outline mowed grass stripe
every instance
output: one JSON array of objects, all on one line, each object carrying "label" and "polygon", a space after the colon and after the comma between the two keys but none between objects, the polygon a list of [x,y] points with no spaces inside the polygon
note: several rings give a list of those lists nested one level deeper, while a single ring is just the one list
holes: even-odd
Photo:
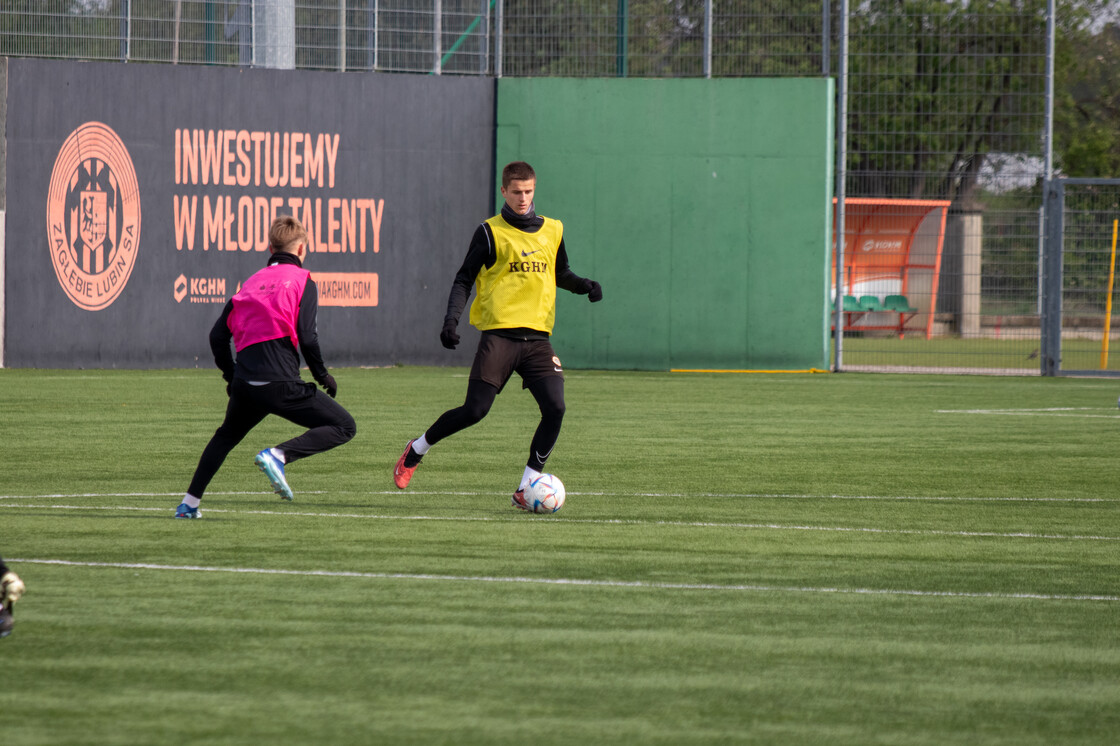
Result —
[{"label": "mowed grass stripe", "polygon": [[[871,495],[760,493],[680,493],[658,492],[592,491],[567,491],[568,495],[579,497],[593,497],[713,499],[840,500],[873,501],[905,501],[1009,503],[1025,502],[1052,503],[1120,503],[1120,497],[1099,496],[1089,497],[1001,496],[971,496]],[[301,490],[298,495],[324,495],[413,496],[417,497],[426,496],[480,497],[495,496],[492,491],[438,491],[410,490],[406,493],[393,490],[356,491],[350,490]],[[58,499],[121,497],[142,497],[179,498],[182,492],[135,492],[131,493],[111,492],[99,493],[80,493],[26,494],[0,495],[1,500]],[[262,495],[261,491],[207,492],[210,497],[221,496]]]},{"label": "mowed grass stripe", "polygon": [[773,586],[746,584],[691,583],[513,576],[486,576],[419,573],[394,573],[238,567],[224,567],[193,565],[169,565],[145,563],[83,562],[55,559],[33,558],[15,558],[16,563],[113,569],[221,573],[394,580],[441,581],[451,582],[528,584],[537,585],[668,590],[779,593],[845,594],[876,596],[897,596],[1062,601],[1120,602],[1120,596],[1096,594],[1058,594],[1027,592],[993,592],[937,591],[906,589],[790,586]]},{"label": "mowed grass stripe", "polygon": [[[280,517],[355,520],[420,521],[505,523],[529,520],[544,520],[569,524],[662,526],[667,527],[824,532],[976,538],[1030,539],[1064,541],[1120,541],[1120,536],[1063,534],[1027,532],[962,531],[868,527],[708,521],[682,521],[647,519],[617,519],[571,518],[552,514],[540,517],[515,514],[505,517],[429,515],[403,515],[338,512],[317,512],[285,510],[206,508],[203,514],[276,516]],[[6,505],[0,504],[0,509],[29,509],[46,510],[169,513],[165,507],[68,505],[62,504],[32,504]]]}]

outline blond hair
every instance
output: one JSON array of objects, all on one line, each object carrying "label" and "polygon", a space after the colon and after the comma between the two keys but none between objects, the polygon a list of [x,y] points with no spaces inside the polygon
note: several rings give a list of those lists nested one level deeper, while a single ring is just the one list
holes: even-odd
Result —
[{"label": "blond hair", "polygon": [[306,243],[308,239],[307,232],[298,219],[290,215],[280,215],[273,220],[269,232],[269,243],[274,250],[294,254],[300,243]]}]

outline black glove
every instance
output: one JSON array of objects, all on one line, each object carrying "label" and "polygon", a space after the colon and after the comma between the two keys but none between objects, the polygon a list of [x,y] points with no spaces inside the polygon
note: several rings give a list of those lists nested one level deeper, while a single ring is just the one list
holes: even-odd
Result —
[{"label": "black glove", "polygon": [[455,349],[459,342],[460,338],[456,331],[457,327],[457,321],[449,319],[445,320],[443,328],[440,334],[440,340],[443,346],[448,349]]},{"label": "black glove", "polygon": [[602,300],[603,296],[601,285],[596,281],[588,279],[584,281],[584,287],[585,291],[588,295],[590,302],[594,303]]},{"label": "black glove", "polygon": [[318,382],[332,399],[336,397],[338,388],[336,380],[334,378],[331,374],[327,373]]}]

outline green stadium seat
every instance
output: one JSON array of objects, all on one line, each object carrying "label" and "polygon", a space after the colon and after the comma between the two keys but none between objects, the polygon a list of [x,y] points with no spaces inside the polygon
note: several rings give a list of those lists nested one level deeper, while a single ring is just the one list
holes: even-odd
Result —
[{"label": "green stadium seat", "polygon": [[859,298],[859,303],[862,310],[869,311],[880,311],[885,310],[878,297],[871,295],[864,295]]},{"label": "green stadium seat", "polygon": [[901,313],[916,313],[918,309],[911,307],[906,296],[900,295],[888,295],[884,300],[882,306],[884,310],[894,311]]},{"label": "green stadium seat", "polygon": [[[900,339],[905,337],[907,323],[919,313],[919,309],[912,307],[907,297],[899,294],[885,296],[880,302],[879,296],[865,295],[858,297],[851,295],[843,295],[844,326],[852,332],[859,333],[875,330],[888,330],[896,332]],[[897,319],[894,323],[883,323],[883,316],[874,316],[882,313],[898,314]],[[835,301],[831,307],[835,312]]]}]

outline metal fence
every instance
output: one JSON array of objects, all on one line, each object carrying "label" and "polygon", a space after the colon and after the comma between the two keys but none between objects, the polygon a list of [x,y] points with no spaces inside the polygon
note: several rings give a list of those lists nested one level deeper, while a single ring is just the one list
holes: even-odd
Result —
[{"label": "metal fence", "polygon": [[844,194],[865,197],[947,200],[951,203],[939,258],[940,281],[931,299],[919,292],[917,306],[923,310],[909,326],[925,332],[921,338],[855,328],[834,350],[845,368],[912,370],[953,369],[974,372],[1037,373],[1040,369],[1038,283],[1042,184],[1048,174],[1049,42],[1053,31],[1046,3],[944,3],[911,4],[923,12],[889,13],[880,2],[867,4],[848,16],[846,147]]},{"label": "metal fence", "polygon": [[1120,179],[1061,179],[1051,183],[1046,198],[1048,243],[1057,249],[1045,255],[1042,321],[1042,358],[1047,374],[1073,374],[1120,375],[1120,356],[1110,346],[1117,337],[1113,306],[1118,233],[1120,229]]},{"label": "metal fence", "polygon": [[[844,96],[839,141],[846,151],[837,191],[843,205],[846,199],[940,200],[949,202],[935,279],[926,288],[924,313],[912,316],[904,330],[849,328],[834,349],[843,368],[994,370],[1033,373],[1040,371],[1042,195],[1051,162],[1050,111],[1056,17],[1054,0],[935,0],[901,3],[878,0],[195,0],[5,0],[0,6],[0,55],[154,63],[275,67],[315,70],[502,76],[629,76],[633,77],[836,76]],[[855,240],[854,230],[843,217],[845,238]]]},{"label": "metal fence", "polygon": [[685,0],[678,2],[633,2],[574,0],[515,2],[492,0],[293,0],[6,0],[0,8],[0,55],[114,61],[275,67],[266,49],[273,42],[274,22],[291,27],[289,63],[281,66],[312,70],[400,72],[475,75],[542,76],[622,76],[655,77],[818,75],[828,72],[833,2],[715,2],[711,0]]}]

